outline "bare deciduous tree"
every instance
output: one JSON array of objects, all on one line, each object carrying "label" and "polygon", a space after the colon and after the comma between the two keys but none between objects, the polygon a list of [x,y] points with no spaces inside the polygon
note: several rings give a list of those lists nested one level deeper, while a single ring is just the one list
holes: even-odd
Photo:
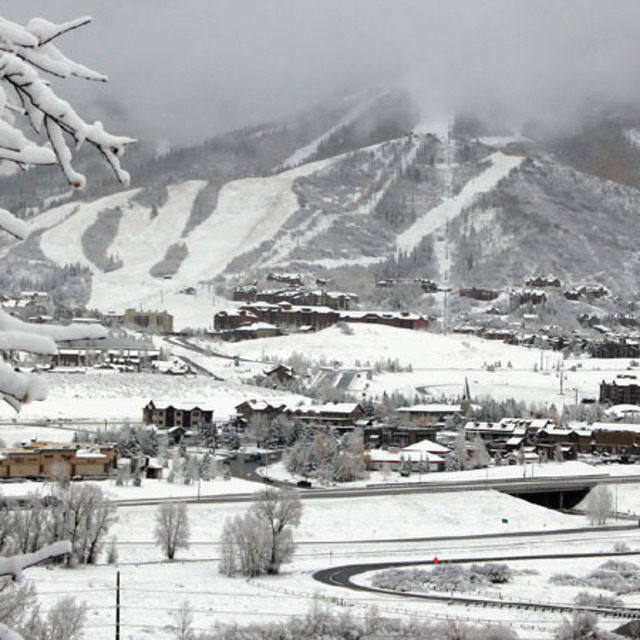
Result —
[{"label": "bare deciduous tree", "polygon": [[32,584],[25,582],[16,582],[10,578],[0,578],[0,623],[12,627],[17,625],[21,621],[29,607],[33,605],[35,601],[35,590]]},{"label": "bare deciduous tree", "polygon": [[266,573],[277,574],[282,564],[290,561],[295,549],[292,528],[299,524],[302,508],[299,497],[292,491],[276,491],[268,489],[257,494],[254,503],[247,514],[237,516],[225,522],[221,539],[222,551],[221,572],[230,576],[238,573],[250,577]]},{"label": "bare deciduous tree", "polygon": [[178,610],[173,612],[172,616],[175,635],[175,640],[193,640],[195,636],[193,629],[193,613],[187,601],[183,600]]},{"label": "bare deciduous tree", "polygon": [[13,538],[18,552],[25,553],[36,551],[43,546],[47,541],[47,528],[46,523],[48,514],[39,497],[35,494],[30,494],[31,499],[29,508],[19,509],[13,510]]},{"label": "bare deciduous tree", "polygon": [[160,505],[156,514],[156,525],[154,531],[154,535],[157,542],[162,548],[164,553],[169,560],[173,560],[178,549],[186,549],[189,547],[190,529],[186,503],[165,503]]},{"label": "bare deciduous tree", "polygon": [[266,527],[269,534],[269,557],[267,573],[278,573],[280,566],[291,559],[295,548],[291,529],[299,525],[302,511],[301,501],[296,493],[290,490],[277,491],[266,489],[265,491],[258,493],[250,512]]},{"label": "bare deciduous tree", "polygon": [[88,484],[76,485],[72,484],[67,487],[59,488],[57,493],[60,503],[52,509],[51,539],[56,540],[64,539],[72,541],[74,559],[83,564],[95,564],[102,549],[110,528],[115,522],[117,518],[115,504],[111,502],[100,487],[94,484]]},{"label": "bare deciduous tree", "polygon": [[46,617],[46,625],[47,631],[45,637],[46,640],[73,640],[79,637],[86,619],[86,603],[77,601],[73,596],[65,596],[59,600],[53,608],[48,613]]},{"label": "bare deciduous tree", "polygon": [[613,508],[613,498],[611,490],[606,485],[598,485],[590,491],[587,497],[586,510],[591,523],[597,525],[602,525],[606,524],[607,518],[611,515]]}]

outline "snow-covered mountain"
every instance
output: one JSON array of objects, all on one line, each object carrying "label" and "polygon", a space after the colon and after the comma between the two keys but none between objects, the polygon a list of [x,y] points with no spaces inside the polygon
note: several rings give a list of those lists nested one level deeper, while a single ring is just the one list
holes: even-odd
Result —
[{"label": "snow-covered mountain", "polygon": [[634,241],[640,231],[640,151],[633,122],[608,118],[577,133],[540,140],[518,136],[494,136],[453,117],[446,127],[428,125],[405,97],[382,92],[348,98],[291,122],[236,132],[194,148],[132,157],[132,189],[118,191],[100,174],[89,192],[71,195],[59,179],[45,173],[40,185],[26,192],[22,177],[3,178],[3,187],[18,212],[29,216],[32,238],[20,247],[5,245],[4,269],[33,280],[49,270],[71,264],[92,272],[89,306],[105,311],[144,306],[169,289],[193,286],[205,282],[245,283],[272,271],[292,271],[329,278],[352,290],[381,277],[428,277],[448,287],[469,286],[498,287],[522,282],[527,276],[552,273],[569,283],[598,282],[619,293],[634,291],[640,268]]}]

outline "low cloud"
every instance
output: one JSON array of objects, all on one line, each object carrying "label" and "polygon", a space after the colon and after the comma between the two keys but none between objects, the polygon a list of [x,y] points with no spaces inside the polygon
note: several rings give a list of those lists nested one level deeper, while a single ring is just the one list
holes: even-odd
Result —
[{"label": "low cloud", "polygon": [[35,15],[58,21],[88,14],[94,18],[93,25],[66,35],[59,43],[65,52],[109,75],[110,83],[105,86],[70,81],[63,89],[87,116],[114,123],[125,133],[148,139],[168,138],[175,144],[193,143],[223,131],[280,117],[345,91],[399,84],[410,90],[426,120],[456,111],[493,113],[514,127],[531,118],[561,125],[574,122],[587,107],[638,101],[640,42],[635,31],[640,17],[640,6],[635,0],[562,2],[510,0],[364,0],[305,2],[298,0],[191,0],[179,3],[174,0],[28,0],[3,9],[3,16],[23,23]]}]

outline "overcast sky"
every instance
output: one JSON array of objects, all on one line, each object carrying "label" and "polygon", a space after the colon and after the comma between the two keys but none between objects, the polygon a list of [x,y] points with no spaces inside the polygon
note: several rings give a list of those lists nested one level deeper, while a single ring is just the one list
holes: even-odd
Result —
[{"label": "overcast sky", "polygon": [[106,86],[74,81],[60,93],[73,96],[85,116],[104,119],[113,132],[151,139],[167,138],[177,145],[195,142],[221,131],[268,120],[344,91],[400,83],[410,88],[426,118],[463,107],[497,111],[514,124],[540,113],[559,122],[571,122],[587,104],[634,100],[640,98],[640,3],[636,0],[282,0],[10,0],[1,3],[3,17],[23,23],[35,15],[57,21],[91,15],[94,23],[57,41],[65,53],[110,76]]}]

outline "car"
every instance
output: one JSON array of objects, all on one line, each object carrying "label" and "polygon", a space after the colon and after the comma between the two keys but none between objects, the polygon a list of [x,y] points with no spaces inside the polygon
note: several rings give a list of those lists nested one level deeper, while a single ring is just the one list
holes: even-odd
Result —
[{"label": "car", "polygon": [[310,488],[312,487],[312,483],[308,480],[301,480],[297,482],[297,486],[303,488]]}]

